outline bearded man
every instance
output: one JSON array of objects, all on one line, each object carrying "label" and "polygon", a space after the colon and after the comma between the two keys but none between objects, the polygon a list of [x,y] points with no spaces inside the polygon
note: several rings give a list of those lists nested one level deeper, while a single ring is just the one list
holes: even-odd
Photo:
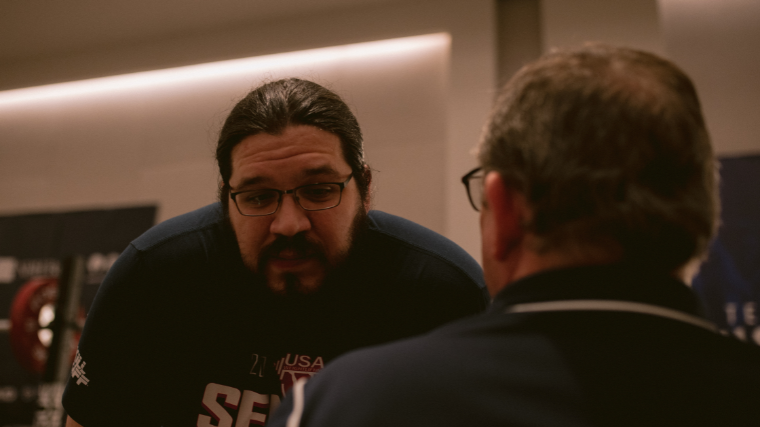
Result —
[{"label": "bearded man", "polygon": [[111,270],[100,289],[88,317],[64,398],[69,425],[218,426],[262,424],[295,380],[313,375],[338,355],[354,349],[420,334],[444,323],[484,310],[487,300],[480,266],[453,242],[417,224],[370,208],[371,168],[364,162],[362,136],[357,120],[338,95],[313,82],[287,78],[262,85],[248,94],[231,112],[220,133],[216,154],[221,177],[220,202],[161,223],[131,243]]}]

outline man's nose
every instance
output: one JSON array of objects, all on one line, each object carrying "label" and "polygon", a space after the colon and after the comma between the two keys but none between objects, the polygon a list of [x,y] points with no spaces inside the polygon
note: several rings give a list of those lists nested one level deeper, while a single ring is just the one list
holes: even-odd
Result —
[{"label": "man's nose", "polygon": [[307,231],[311,228],[311,224],[305,210],[299,206],[295,199],[295,196],[291,194],[284,194],[279,209],[274,215],[275,217],[270,226],[270,231],[274,234],[288,236],[293,236],[303,231]]}]

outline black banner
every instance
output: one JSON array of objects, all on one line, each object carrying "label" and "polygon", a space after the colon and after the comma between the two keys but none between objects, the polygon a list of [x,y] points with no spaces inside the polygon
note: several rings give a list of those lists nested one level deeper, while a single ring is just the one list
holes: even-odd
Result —
[{"label": "black banner", "polygon": [[760,345],[760,327],[758,307],[760,303],[760,155],[721,159],[721,182],[722,221],[717,238],[712,245],[708,260],[702,266],[699,274],[693,282],[693,287],[701,297],[708,317],[725,333],[732,334],[745,341]]},{"label": "black banner", "polygon": [[19,364],[12,350],[10,339],[10,313],[17,291],[34,278],[59,277],[62,259],[74,255],[82,255],[86,262],[81,304],[86,313],[105,274],[123,249],[133,240],[155,223],[156,208],[152,206],[130,208],[7,216],[0,216],[0,426],[31,426],[38,401],[38,386],[42,377]]}]

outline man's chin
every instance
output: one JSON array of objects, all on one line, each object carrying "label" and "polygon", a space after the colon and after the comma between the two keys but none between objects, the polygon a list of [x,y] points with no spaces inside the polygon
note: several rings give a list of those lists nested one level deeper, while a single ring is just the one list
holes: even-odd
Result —
[{"label": "man's chin", "polygon": [[285,296],[311,295],[317,293],[324,283],[325,275],[323,272],[318,273],[314,272],[310,273],[304,272],[297,273],[288,271],[284,272],[280,271],[275,272],[268,268],[266,276],[266,281],[269,288],[272,292],[278,295]]}]

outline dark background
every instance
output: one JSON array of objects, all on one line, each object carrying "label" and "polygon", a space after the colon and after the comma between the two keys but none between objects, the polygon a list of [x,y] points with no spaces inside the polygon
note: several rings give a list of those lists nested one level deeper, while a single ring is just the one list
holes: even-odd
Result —
[{"label": "dark background", "polygon": [[[156,208],[152,206],[130,208],[7,216],[0,216],[0,319],[8,319],[11,306],[17,290],[31,278],[41,276],[58,276],[62,260],[73,255],[82,255],[86,263],[86,271],[81,304],[87,310],[107,270],[121,251],[133,240],[153,225],[156,217]],[[11,349],[7,332],[0,332],[0,426],[31,425],[37,399],[37,387],[41,376],[26,371],[18,365]]]},{"label": "dark background", "polygon": [[733,334],[742,339],[760,346],[760,327],[758,323],[756,310],[760,301],[760,155],[721,159],[721,178],[722,222],[718,235],[711,248],[710,254],[693,283],[693,287],[702,298],[708,318],[717,324],[722,331]]}]

